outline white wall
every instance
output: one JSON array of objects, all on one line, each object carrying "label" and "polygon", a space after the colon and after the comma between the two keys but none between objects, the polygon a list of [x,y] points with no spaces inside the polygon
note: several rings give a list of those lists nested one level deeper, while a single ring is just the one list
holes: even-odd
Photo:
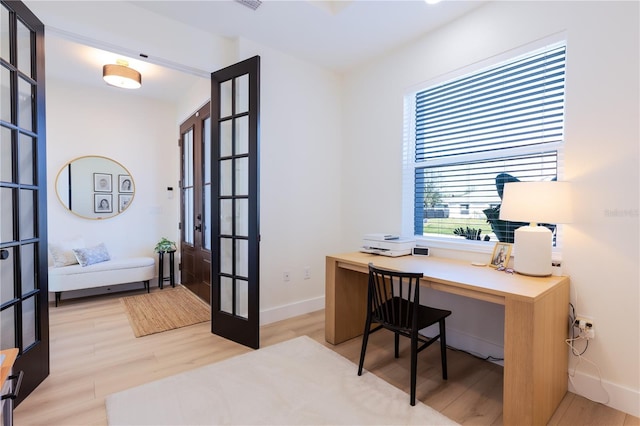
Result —
[{"label": "white wall", "polygon": [[[302,313],[324,308],[324,283],[325,255],[338,250],[341,233],[340,201],[341,182],[341,145],[340,80],[336,74],[248,40],[239,40],[238,58],[242,59],[257,55],[261,56],[260,189],[260,227],[261,231],[260,266],[262,324]],[[310,270],[310,279],[304,279],[303,271],[307,266]],[[290,282],[283,280],[283,271],[290,271]]]},{"label": "white wall", "polygon": [[[564,270],[571,278],[571,299],[580,314],[595,318],[596,336],[585,355],[600,368],[603,390],[594,367],[583,361],[576,371],[575,391],[635,415],[640,415],[639,277],[639,93],[639,8],[637,2],[492,2],[431,34],[384,57],[353,70],[345,76],[343,117],[344,129],[343,172],[342,215],[345,247],[355,247],[365,232],[399,232],[401,227],[402,107],[403,95],[408,88],[555,34],[565,33],[567,42],[566,136],[566,158],[564,179],[575,183],[575,222],[565,226],[566,237],[563,250]],[[454,312],[450,324],[461,336],[468,331],[464,324],[484,323],[484,329],[473,331],[474,339],[486,339],[492,344],[501,345],[499,329],[502,324],[493,319],[500,309],[481,305],[471,308],[447,296],[443,299]],[[384,210],[376,208],[374,201],[382,197],[388,201]],[[576,358],[571,357],[570,366],[576,365]],[[456,256],[478,256],[464,253]]]}]

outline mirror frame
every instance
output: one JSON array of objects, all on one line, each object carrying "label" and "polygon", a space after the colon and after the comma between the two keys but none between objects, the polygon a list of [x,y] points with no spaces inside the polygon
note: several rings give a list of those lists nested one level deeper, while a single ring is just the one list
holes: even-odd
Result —
[{"label": "mirror frame", "polygon": [[[74,158],[63,165],[58,172],[55,181],[55,190],[58,200],[67,211],[75,215],[84,219],[95,220],[101,220],[115,217],[124,212],[131,206],[135,197],[136,187],[135,182],[129,170],[119,162],[111,158],[98,155],[87,155]],[[67,203],[60,194],[61,190],[69,193],[68,197],[72,197],[72,192],[71,183],[67,183],[65,187],[60,181],[60,179],[73,163],[77,162],[86,159],[101,159],[109,162],[112,168],[121,168],[124,172],[111,177],[111,185],[103,191],[97,189],[96,175],[101,175],[103,171],[96,170],[92,176],[87,176],[83,179],[90,179],[92,191],[88,193],[93,194],[93,203],[94,207],[92,215],[88,215],[83,212],[80,213],[69,208]],[[109,195],[111,199],[111,211],[104,213],[94,211],[103,196]],[[120,192],[121,176],[128,176],[132,187],[132,191]],[[121,210],[121,196],[131,196],[125,207]]]}]

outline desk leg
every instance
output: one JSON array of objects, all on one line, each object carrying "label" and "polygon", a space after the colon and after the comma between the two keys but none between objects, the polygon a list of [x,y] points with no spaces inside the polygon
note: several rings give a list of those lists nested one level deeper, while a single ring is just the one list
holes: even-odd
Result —
[{"label": "desk leg", "polygon": [[569,300],[569,283],[568,278],[563,284],[533,303],[507,298],[505,305],[505,327],[503,415],[503,421],[505,425],[525,424],[530,425],[543,425],[547,423],[567,391],[568,351],[565,341],[568,333],[567,316]]},{"label": "desk leg", "polygon": [[340,268],[334,259],[327,257],[326,262],[325,315],[325,340],[332,344],[338,344],[362,334],[364,327],[366,316],[367,288],[368,278],[367,274]]}]

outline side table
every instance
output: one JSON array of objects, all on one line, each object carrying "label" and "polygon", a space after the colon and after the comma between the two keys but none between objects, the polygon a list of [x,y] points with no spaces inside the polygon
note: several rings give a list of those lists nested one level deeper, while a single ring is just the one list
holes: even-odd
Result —
[{"label": "side table", "polygon": [[[163,288],[164,281],[169,281],[171,286],[175,288],[175,282],[174,259],[175,250],[163,252],[163,251],[158,252],[159,260],[159,266],[158,285],[160,289],[164,289]],[[169,277],[164,277],[164,254],[167,253],[169,257]]]}]

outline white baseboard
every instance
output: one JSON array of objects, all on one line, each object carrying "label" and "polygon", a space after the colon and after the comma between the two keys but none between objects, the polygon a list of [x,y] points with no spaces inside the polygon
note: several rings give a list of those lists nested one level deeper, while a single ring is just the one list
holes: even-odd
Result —
[{"label": "white baseboard", "polygon": [[279,306],[274,308],[264,310],[260,312],[260,325],[264,325],[312,312],[325,308],[325,296],[320,296],[316,298],[309,299],[286,305]]},{"label": "white baseboard", "polygon": [[632,389],[604,380],[598,378],[581,372],[576,372],[574,376],[569,379],[569,391],[589,399],[595,401],[637,417],[640,417],[640,391],[636,389]]},{"label": "white baseboard", "polygon": [[[486,358],[490,356],[499,359],[504,357],[504,348],[500,345],[467,333],[463,331],[447,327],[446,334],[447,346],[465,351],[482,358]],[[432,336],[438,333],[437,325],[427,328],[423,335]],[[505,363],[501,360],[499,361],[490,361],[503,367]]]},{"label": "white baseboard", "polygon": [[[640,391],[616,384],[581,372],[577,372],[568,382],[568,391],[608,406],[636,417],[640,417]],[[483,357],[490,355],[499,358],[504,358],[504,347],[461,331],[447,328],[447,345],[464,350]],[[504,366],[504,361],[494,362]]]}]

